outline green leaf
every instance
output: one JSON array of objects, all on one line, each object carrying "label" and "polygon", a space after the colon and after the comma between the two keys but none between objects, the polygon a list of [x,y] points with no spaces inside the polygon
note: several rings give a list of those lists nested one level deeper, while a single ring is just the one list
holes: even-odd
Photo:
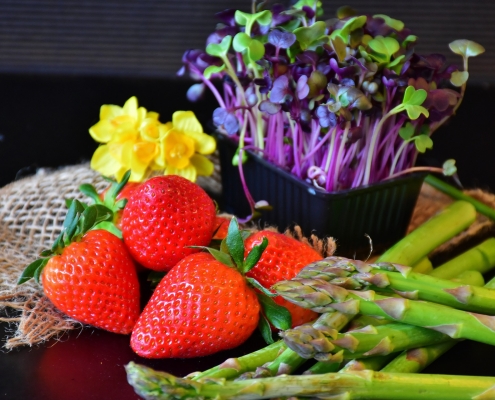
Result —
[{"label": "green leaf", "polygon": [[218,261],[230,267],[235,267],[235,265],[232,261],[232,259],[230,255],[224,252],[209,247],[205,247],[206,250]]},{"label": "green leaf", "polygon": [[400,31],[404,28],[404,24],[402,21],[395,19],[383,14],[377,14],[372,16],[374,17],[372,18],[379,18],[383,19],[388,26],[398,31]]},{"label": "green leaf", "polygon": [[78,214],[78,201],[74,199],[71,203],[63,223],[62,230],[63,231],[67,230],[68,227],[72,225],[74,218],[75,220]]},{"label": "green leaf", "polygon": [[[238,147],[232,159],[232,165],[234,166],[238,166],[239,164],[239,153],[240,149]],[[242,155],[241,156],[242,160],[241,161],[243,165],[248,159],[248,156],[246,151],[242,151]]]},{"label": "green leaf", "polygon": [[268,321],[264,315],[260,313],[259,321],[258,324],[258,328],[263,338],[267,344],[271,344],[274,343],[274,340],[272,332],[270,325]]},{"label": "green leaf", "polygon": [[474,57],[481,54],[485,52],[485,48],[481,45],[473,41],[465,39],[459,39],[461,40],[456,40],[450,43],[449,46],[452,52],[456,54],[460,55],[464,58]]},{"label": "green leaf", "polygon": [[338,19],[342,20],[342,19],[355,16],[357,13],[357,11],[349,6],[342,6],[337,9],[336,15]]},{"label": "green leaf", "polygon": [[257,289],[262,293],[269,297],[277,297],[277,294],[271,292],[257,281],[256,279],[250,277],[246,277],[246,279],[250,285]]},{"label": "green leaf", "polygon": [[228,35],[226,35],[219,44],[215,43],[211,43],[207,45],[206,49],[206,53],[210,55],[222,58],[225,57],[230,47],[232,40],[232,36]]},{"label": "green leaf", "polygon": [[204,71],[203,74],[206,79],[210,79],[213,74],[219,73],[225,69],[226,68],[225,64],[220,65],[222,66],[209,65]]},{"label": "green leaf", "polygon": [[372,56],[377,59],[377,61],[389,62],[392,56],[400,49],[400,45],[398,41],[392,37],[388,37],[378,36],[368,42],[368,46],[372,49],[373,53]]},{"label": "green leaf", "polygon": [[129,181],[131,174],[131,170],[128,170],[123,176],[120,182],[112,184],[111,188],[107,192],[106,196],[107,195],[113,200],[115,200],[118,195]]},{"label": "green leaf", "polygon": [[424,89],[420,89],[416,90],[413,86],[408,86],[405,91],[403,100],[402,104],[413,105],[421,105],[427,97],[427,93]]},{"label": "green leaf", "polygon": [[344,61],[346,56],[347,56],[346,44],[340,35],[330,39],[330,44],[337,56],[339,62],[343,62]]},{"label": "green leaf", "polygon": [[408,35],[403,41],[401,45],[404,48],[406,48],[409,44],[417,41],[417,36],[413,35]]},{"label": "green leaf", "polygon": [[119,239],[123,239],[122,233],[120,229],[116,227],[116,225],[112,222],[107,221],[103,221],[94,225],[93,229],[100,229],[105,230],[113,234],[119,238]]},{"label": "green leaf", "polygon": [[86,196],[90,198],[96,203],[100,203],[102,202],[100,197],[93,185],[89,184],[83,184],[79,186],[79,190]]},{"label": "green leaf", "polygon": [[95,223],[98,223],[102,221],[112,221],[113,219],[113,214],[112,210],[105,206],[101,205],[93,205],[89,207],[93,208],[96,212]]},{"label": "green leaf", "polygon": [[285,330],[291,328],[292,322],[291,315],[287,308],[283,307],[278,304],[271,298],[261,293],[257,293],[258,298],[259,302],[264,314],[269,322],[276,328],[281,330]]},{"label": "green leaf", "polygon": [[253,14],[247,13],[237,10],[235,13],[235,19],[236,23],[242,26],[247,26],[251,25],[255,22],[257,22],[261,25],[265,26],[270,24],[272,19],[272,14],[270,11],[266,10]]},{"label": "green leaf", "polygon": [[428,149],[432,149],[433,147],[433,141],[428,135],[422,134],[413,138],[414,140],[415,146],[417,150],[421,153],[423,153]]},{"label": "green leaf", "polygon": [[399,136],[403,139],[407,141],[407,140],[411,139],[414,134],[415,130],[414,126],[409,122],[399,129]]},{"label": "green leaf", "polygon": [[426,116],[424,117],[429,117],[429,113],[427,109],[421,106],[411,105],[404,105],[404,107],[407,113],[409,118],[412,120],[416,120],[422,114]]},{"label": "green leaf", "polygon": [[242,52],[247,48],[248,48],[252,40],[252,38],[244,32],[240,32],[235,35],[235,36],[232,43],[233,49],[237,52]]},{"label": "green leaf", "polygon": [[85,233],[91,229],[95,224],[98,211],[93,207],[88,207],[82,214],[80,219],[81,223],[81,233]]},{"label": "green leaf", "polygon": [[228,250],[230,255],[239,269],[242,271],[244,263],[244,249],[245,251],[244,242],[242,236],[240,233],[239,227],[237,219],[234,216],[229,223],[228,231],[227,235],[225,239]]},{"label": "green leaf", "polygon": [[46,259],[45,258],[41,258],[36,260],[27,266],[22,273],[17,282],[18,286],[28,281],[33,278],[37,269],[41,266],[42,266]]},{"label": "green leaf", "polygon": [[308,27],[303,26],[296,29],[293,32],[296,36],[298,42],[302,50],[306,50],[312,47],[313,42],[315,42],[321,38],[325,35],[326,26],[325,22],[321,21],[317,21],[312,25]]},{"label": "green leaf", "polygon": [[261,257],[263,252],[266,248],[268,244],[268,239],[265,237],[263,237],[262,243],[258,245],[254,246],[248,254],[244,262],[243,271],[241,272],[246,273],[254,267],[258,262]]},{"label": "green leaf", "polygon": [[454,175],[457,171],[456,162],[454,159],[447,159],[443,164],[443,172],[445,176],[450,176]]},{"label": "green leaf", "polygon": [[250,44],[248,48],[248,57],[251,61],[255,62],[259,60],[264,56],[265,52],[265,48],[263,44],[260,41],[253,39]]},{"label": "green leaf", "polygon": [[361,15],[363,16],[358,16],[350,18],[344,25],[341,29],[341,33],[340,35],[344,34],[346,37],[342,38],[347,41],[347,36],[353,31],[362,27],[366,24],[367,18],[365,15]]},{"label": "green leaf", "polygon": [[43,261],[42,262],[38,267],[34,273],[34,276],[33,276],[36,282],[40,283],[40,277],[43,270],[49,260],[49,258],[45,258],[41,260]]},{"label": "green leaf", "polygon": [[467,71],[454,71],[453,73],[452,71],[450,82],[455,86],[460,87],[466,83],[469,77],[469,72]]}]

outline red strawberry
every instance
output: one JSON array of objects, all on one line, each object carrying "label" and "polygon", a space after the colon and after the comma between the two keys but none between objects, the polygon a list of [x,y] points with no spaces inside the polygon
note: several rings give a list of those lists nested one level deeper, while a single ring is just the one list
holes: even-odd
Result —
[{"label": "red strawberry", "polygon": [[[250,235],[245,241],[245,256],[255,246],[262,243],[263,238],[268,239],[268,245],[261,256],[258,262],[246,275],[255,279],[262,285],[267,288],[280,281],[294,278],[300,270],[310,263],[322,259],[322,256],[315,250],[304,243],[280,233],[266,230],[262,230]],[[292,326],[297,326],[315,319],[317,315],[316,313],[293,304],[278,296],[274,298],[276,303],[285,307],[289,310],[292,316]]]},{"label": "red strawberry", "polygon": [[205,246],[209,244],[213,234],[216,212],[214,202],[201,187],[179,176],[169,175],[151,178],[139,186],[134,192],[124,209],[121,224],[124,241],[134,259],[143,266],[158,271],[168,271],[179,261],[186,256],[200,250],[189,246]]},{"label": "red strawberry", "polygon": [[230,218],[218,216],[216,216],[214,228],[214,235],[212,239],[220,240],[224,239],[227,235],[228,231],[228,227],[230,222]]},{"label": "red strawberry", "polygon": [[167,273],[157,287],[137,322],[131,336],[131,347],[140,356],[150,358],[187,358],[205,356],[220,351],[236,347],[248,339],[258,324],[260,307],[255,292],[247,284],[243,276],[236,270],[223,264],[207,253],[197,253],[188,256],[182,260]]},{"label": "red strawberry", "polygon": [[111,211],[102,206],[95,205],[86,208],[74,199],[64,224],[64,229],[51,250],[44,251],[41,258],[28,266],[18,282],[22,283],[33,277],[41,281],[45,295],[51,300],[56,307],[71,317],[83,323],[117,333],[127,334],[131,332],[140,312],[140,290],[134,263],[123,242],[113,234],[105,230],[89,230],[102,220],[111,215]]}]

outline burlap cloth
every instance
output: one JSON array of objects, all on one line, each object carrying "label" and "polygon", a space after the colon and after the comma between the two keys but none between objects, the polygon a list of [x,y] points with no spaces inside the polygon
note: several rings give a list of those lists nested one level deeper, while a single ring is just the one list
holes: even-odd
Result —
[{"label": "burlap cloth", "polygon": [[[0,189],[0,320],[9,323],[9,335],[3,346],[6,351],[24,345],[33,346],[54,338],[59,338],[68,331],[83,328],[80,323],[58,311],[43,294],[40,286],[32,281],[17,287],[16,282],[24,267],[34,260],[42,250],[49,248],[60,231],[66,212],[65,199],[69,197],[87,201],[77,188],[83,183],[92,183],[99,191],[107,186],[106,182],[86,164],[82,164],[54,170],[40,169],[36,175],[14,182]],[[412,218],[409,230],[413,229],[451,202],[451,199],[428,186],[424,185]],[[466,240],[493,230],[493,222],[479,214],[477,221],[467,230],[437,250],[437,254],[457,247]],[[202,178],[197,182],[210,193],[218,194],[221,189],[217,170],[213,178]],[[309,238],[310,244],[326,255],[333,253],[335,244],[331,238],[323,242],[317,238]],[[478,190],[468,192],[474,197],[495,208],[495,195]],[[300,232],[295,231],[290,233],[301,240],[307,240],[299,236]]]}]

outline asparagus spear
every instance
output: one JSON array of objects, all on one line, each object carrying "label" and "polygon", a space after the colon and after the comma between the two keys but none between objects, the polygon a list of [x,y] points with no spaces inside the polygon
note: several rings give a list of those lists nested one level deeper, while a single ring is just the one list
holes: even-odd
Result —
[{"label": "asparagus spear", "polygon": [[435,277],[445,279],[451,279],[457,276],[462,272],[468,270],[477,270],[483,274],[487,272],[495,266],[495,238],[489,238],[478,245],[466,251],[458,256],[434,269],[429,275]]},{"label": "asparagus spear", "polygon": [[247,371],[251,371],[276,358],[278,354],[287,348],[283,341],[280,340],[252,353],[236,358],[230,358],[219,365],[202,372],[198,372],[188,375],[188,378],[195,380],[206,378],[219,378],[232,379]]},{"label": "asparagus spear", "polygon": [[491,219],[495,220],[495,210],[492,208],[482,203],[452,186],[438,178],[432,175],[428,175],[425,179],[425,182],[437,189],[445,193],[455,199],[465,201],[471,203],[479,213],[483,214]]},{"label": "asparagus spear", "polygon": [[416,264],[437,247],[461,232],[474,222],[476,215],[476,210],[471,204],[465,201],[456,201],[431,218],[401,240],[384,253],[378,258],[377,262],[393,262],[410,266]]},{"label": "asparagus spear", "polygon": [[301,270],[295,278],[300,279],[315,279],[322,280],[347,289],[359,290],[370,289],[395,293],[414,300],[418,299],[430,301],[459,309],[486,314],[495,314],[495,291],[477,286],[466,285],[417,273],[412,272],[410,267],[389,263],[367,264],[357,260],[352,260],[339,257],[329,257],[311,264]]},{"label": "asparagus spear", "polygon": [[385,325],[375,326],[370,325],[359,330],[355,330],[344,333],[338,333],[333,330],[316,329],[309,325],[303,325],[280,333],[287,346],[296,352],[302,357],[308,359],[313,358],[319,361],[340,362],[346,359],[355,359],[380,355],[386,355],[396,352],[451,340],[449,336],[440,332],[416,326],[398,323],[393,323]]},{"label": "asparagus spear", "polygon": [[235,381],[226,381],[222,379],[210,379],[199,381],[176,377],[168,373],[155,371],[150,368],[131,362],[126,367],[128,381],[134,388],[137,394],[145,399],[175,399],[179,400],[192,399],[232,399],[252,400],[296,396],[310,396],[314,398],[348,400],[364,399],[397,400],[416,400],[420,399],[439,400],[484,400],[493,399],[495,395],[495,377],[485,377],[423,374],[408,374],[375,372],[371,370],[299,376],[284,375],[276,377]]},{"label": "asparagus spear", "polygon": [[311,309],[317,312],[328,312],[334,309],[344,313],[355,313],[383,317],[395,321],[440,331],[456,339],[461,338],[469,339],[489,344],[495,345],[495,317],[481,314],[471,313],[434,303],[423,301],[418,301],[402,298],[396,298],[378,295],[373,291],[350,291],[346,289],[321,280],[307,279],[295,279],[288,281],[282,281],[273,286],[276,293],[287,300],[305,308]]}]

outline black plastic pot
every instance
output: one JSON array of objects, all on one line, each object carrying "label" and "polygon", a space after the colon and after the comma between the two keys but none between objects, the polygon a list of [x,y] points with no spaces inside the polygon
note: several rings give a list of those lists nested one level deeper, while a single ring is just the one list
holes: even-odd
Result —
[{"label": "black plastic pot", "polygon": [[[250,153],[249,160],[242,166],[247,185],[255,201],[266,200],[274,209],[264,212],[260,222],[262,227],[266,224],[275,225],[282,231],[291,225],[298,224],[306,235],[314,233],[321,237],[330,236],[337,240],[337,254],[346,257],[366,258],[370,251],[370,242],[366,235],[371,238],[374,249],[379,252],[385,250],[404,236],[410,221],[425,175],[421,174],[413,174],[360,188],[331,193],[322,191],[282,169],[277,167],[258,156]],[[236,143],[222,135],[217,135],[223,188],[221,203],[222,210],[243,217],[251,212],[241,184],[238,167],[231,165],[237,147]]]}]

